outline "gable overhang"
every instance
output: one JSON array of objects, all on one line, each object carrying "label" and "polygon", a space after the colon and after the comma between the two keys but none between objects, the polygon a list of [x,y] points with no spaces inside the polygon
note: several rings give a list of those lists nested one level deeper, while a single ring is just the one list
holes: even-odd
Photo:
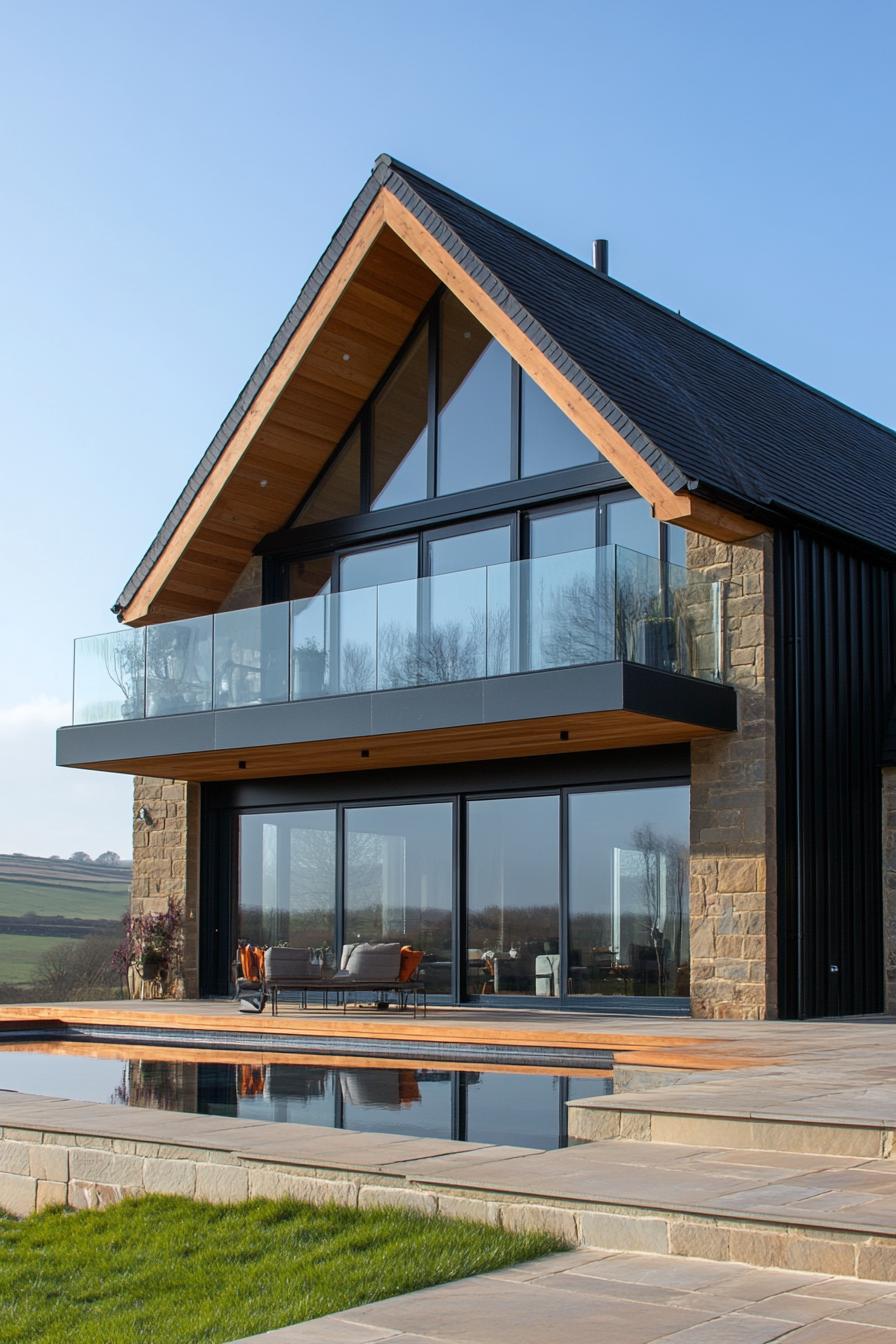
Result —
[{"label": "gable overhang", "polygon": [[647,437],[556,342],[431,207],[420,198],[388,161],[380,161],[278,334],[114,608],[124,622],[135,625],[216,611],[263,536],[280,528],[328,458],[401,347],[439,283],[459,299],[653,509],[658,518],[723,541],[743,540],[764,530],[764,525],[701,496],[670,459]]}]

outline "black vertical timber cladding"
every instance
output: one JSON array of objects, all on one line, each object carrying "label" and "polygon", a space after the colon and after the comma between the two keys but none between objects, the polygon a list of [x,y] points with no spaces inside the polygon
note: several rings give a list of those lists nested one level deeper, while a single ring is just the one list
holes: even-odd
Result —
[{"label": "black vertical timber cladding", "polygon": [[873,558],[846,552],[808,532],[781,530],[776,544],[776,691],[780,1010],[785,1018],[881,1012],[884,980],[881,827],[881,754],[896,669],[896,574]]}]

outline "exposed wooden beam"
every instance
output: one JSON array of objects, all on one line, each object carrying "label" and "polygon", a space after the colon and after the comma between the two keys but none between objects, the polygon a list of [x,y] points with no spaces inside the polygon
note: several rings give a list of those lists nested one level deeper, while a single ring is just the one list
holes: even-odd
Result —
[{"label": "exposed wooden beam", "polygon": [[711,504],[688,492],[674,493],[644,460],[569,381],[491,297],[467,273],[402,203],[389,193],[384,202],[386,223],[468,308],[530,376],[619,472],[653,507],[657,518],[681,525],[714,538],[727,541],[746,539],[765,530],[763,525]]}]

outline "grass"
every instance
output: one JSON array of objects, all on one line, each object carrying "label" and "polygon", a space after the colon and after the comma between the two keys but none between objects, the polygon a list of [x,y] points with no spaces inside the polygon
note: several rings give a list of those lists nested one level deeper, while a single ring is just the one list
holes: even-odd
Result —
[{"label": "grass", "polygon": [[78,882],[56,881],[30,882],[26,879],[0,876],[0,913],[6,916],[21,916],[32,913],[47,916],[63,915],[71,918],[119,920],[127,908],[129,888],[128,881],[100,882],[92,886],[83,878]]},{"label": "grass", "polygon": [[561,1248],[553,1238],[538,1234],[518,1236],[478,1224],[419,1217],[392,1210],[358,1212],[333,1205],[316,1207],[285,1201],[257,1200],[234,1206],[213,1206],[175,1197],[149,1196],[99,1211],[75,1212],[51,1209],[21,1221],[0,1221],[0,1343],[5,1344],[218,1344],[453,1279],[498,1268]]},{"label": "grass", "polygon": [[45,955],[59,944],[66,944],[71,941],[71,937],[39,936],[12,934],[0,934],[0,983],[15,985],[28,985],[32,983],[40,963]]}]

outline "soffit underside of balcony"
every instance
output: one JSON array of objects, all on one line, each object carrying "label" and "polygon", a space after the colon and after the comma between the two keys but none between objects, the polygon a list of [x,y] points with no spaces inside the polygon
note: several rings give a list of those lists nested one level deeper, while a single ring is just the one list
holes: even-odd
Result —
[{"label": "soffit underside of balcony", "polygon": [[624,662],[556,669],[440,685],[407,688],[200,713],[61,728],[57,735],[57,764],[111,772],[200,781],[271,777],[382,768],[677,743],[734,730],[738,716],[734,688]]}]

